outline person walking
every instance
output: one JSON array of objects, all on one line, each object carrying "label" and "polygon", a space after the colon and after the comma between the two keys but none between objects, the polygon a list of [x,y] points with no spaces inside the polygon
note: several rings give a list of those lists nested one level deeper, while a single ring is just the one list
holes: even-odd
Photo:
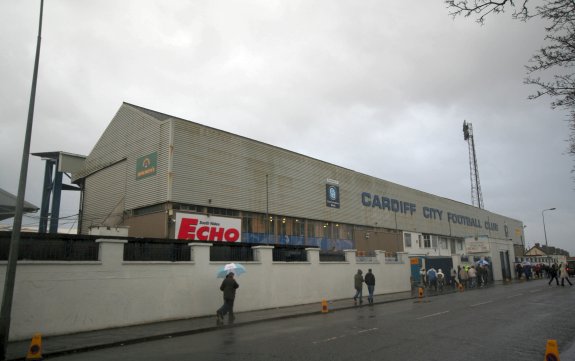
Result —
[{"label": "person walking", "polygon": [[474,266],[471,266],[468,271],[468,274],[470,282],[470,288],[475,288],[477,285],[477,272]]},{"label": "person walking", "polygon": [[372,274],[372,269],[368,269],[368,273],[365,275],[365,279],[364,280],[367,286],[368,290],[368,302],[369,304],[373,304],[373,299],[375,283],[375,277],[373,273]]},{"label": "person walking", "polygon": [[424,269],[423,266],[420,270],[420,283],[425,287],[427,286],[426,273],[425,267]]},{"label": "person walking", "polygon": [[554,263],[550,268],[549,271],[550,279],[548,283],[550,286],[554,278],[556,280],[557,286],[559,286],[559,282],[557,273],[558,271],[557,264]]},{"label": "person walking", "polygon": [[466,269],[465,266],[463,267],[461,267],[459,274],[460,283],[461,283],[464,288],[468,288],[468,279],[469,277]]},{"label": "person walking", "polygon": [[451,274],[451,280],[450,280],[452,288],[454,289],[457,288],[458,282],[458,271],[453,268],[452,267]]},{"label": "person walking", "polygon": [[427,272],[427,278],[429,289],[433,288],[436,292],[437,290],[437,272],[433,266],[431,266],[431,267]]},{"label": "person walking", "polygon": [[515,268],[516,272],[517,280],[520,280],[522,277],[523,269],[521,264],[519,263],[517,263]]},{"label": "person walking", "polygon": [[569,277],[569,276],[566,269],[566,265],[565,263],[561,263],[560,268],[560,274],[561,282],[561,286],[564,287],[564,282],[566,279],[570,286],[574,285],[570,282]]},{"label": "person walking", "polygon": [[359,269],[355,275],[354,278],[354,288],[355,286],[356,293],[353,299],[354,299],[354,303],[357,304],[357,301],[359,297],[359,302],[361,305],[363,301],[362,298],[362,291],[363,287],[364,279],[362,275],[362,271]]},{"label": "person walking", "polygon": [[445,275],[442,271],[442,269],[438,269],[436,276],[437,276],[437,285],[440,291],[442,292],[445,284]]},{"label": "person walking", "polygon": [[222,326],[223,322],[224,316],[229,313],[228,321],[231,325],[234,322],[235,318],[233,311],[233,309],[236,293],[236,289],[239,288],[239,285],[234,278],[234,274],[235,273],[231,272],[227,274],[220,287],[220,289],[223,293],[224,304],[218,309],[216,313],[217,317],[217,324]]}]

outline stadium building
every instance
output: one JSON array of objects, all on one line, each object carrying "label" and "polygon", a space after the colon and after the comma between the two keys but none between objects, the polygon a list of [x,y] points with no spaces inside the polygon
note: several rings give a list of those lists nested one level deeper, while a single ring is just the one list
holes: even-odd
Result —
[{"label": "stadium building", "polygon": [[73,174],[73,180],[82,190],[79,226],[81,233],[88,233],[93,226],[129,227],[129,236],[159,238],[318,246],[323,250],[356,249],[360,251],[383,250],[390,253],[402,252],[430,256],[463,256],[471,254],[498,260],[505,269],[514,261],[514,246],[522,247],[523,239],[523,223],[517,220],[466,204],[406,187],[261,142],[124,102],[86,159],[81,170]]}]

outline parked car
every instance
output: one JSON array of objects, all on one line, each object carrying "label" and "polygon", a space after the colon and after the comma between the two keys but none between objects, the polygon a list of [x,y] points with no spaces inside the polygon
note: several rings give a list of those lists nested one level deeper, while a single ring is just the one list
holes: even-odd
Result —
[{"label": "parked car", "polygon": [[569,276],[574,276],[575,274],[575,261],[568,261],[566,266],[566,270]]}]

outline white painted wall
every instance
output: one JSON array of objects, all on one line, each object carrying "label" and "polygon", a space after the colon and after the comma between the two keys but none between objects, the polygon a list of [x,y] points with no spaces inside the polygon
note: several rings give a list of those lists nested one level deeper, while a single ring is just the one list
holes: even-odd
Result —
[{"label": "white painted wall", "polygon": [[[23,261],[18,263],[11,319],[10,340],[30,339],[34,333],[39,332],[46,336],[132,325],[165,320],[181,319],[215,314],[216,309],[222,304],[222,294],[219,287],[222,280],[216,278],[217,270],[227,262],[209,262],[209,244],[191,243],[193,262],[123,262],[123,240],[100,239],[100,262],[41,262]],[[272,262],[272,246],[253,246],[257,261],[244,263],[247,273],[237,278],[239,285],[235,306],[237,312],[312,303],[317,302],[319,313],[321,299],[333,300],[350,298],[354,296],[353,277],[359,268],[366,272],[370,267],[376,278],[375,294],[400,292],[410,290],[410,265],[405,254],[398,254],[404,260],[399,263],[385,263],[385,253],[378,251],[374,262],[356,263],[355,250],[346,251],[346,262],[319,263],[319,249],[308,249],[308,262],[290,263]],[[6,268],[6,262],[0,262],[0,284],[2,291]]]}]

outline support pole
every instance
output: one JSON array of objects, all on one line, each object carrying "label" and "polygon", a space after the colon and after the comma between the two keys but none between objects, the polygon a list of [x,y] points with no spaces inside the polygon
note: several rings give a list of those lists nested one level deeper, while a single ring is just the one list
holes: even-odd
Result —
[{"label": "support pole", "polygon": [[16,201],[15,214],[9,251],[8,263],[6,270],[4,289],[2,300],[2,305],[0,311],[0,359],[5,361],[9,337],[12,303],[13,299],[16,270],[24,204],[25,192],[27,177],[32,130],[36,90],[40,52],[43,9],[44,0],[41,0],[40,7],[38,35],[32,84],[25,137],[23,150],[18,192]]}]

